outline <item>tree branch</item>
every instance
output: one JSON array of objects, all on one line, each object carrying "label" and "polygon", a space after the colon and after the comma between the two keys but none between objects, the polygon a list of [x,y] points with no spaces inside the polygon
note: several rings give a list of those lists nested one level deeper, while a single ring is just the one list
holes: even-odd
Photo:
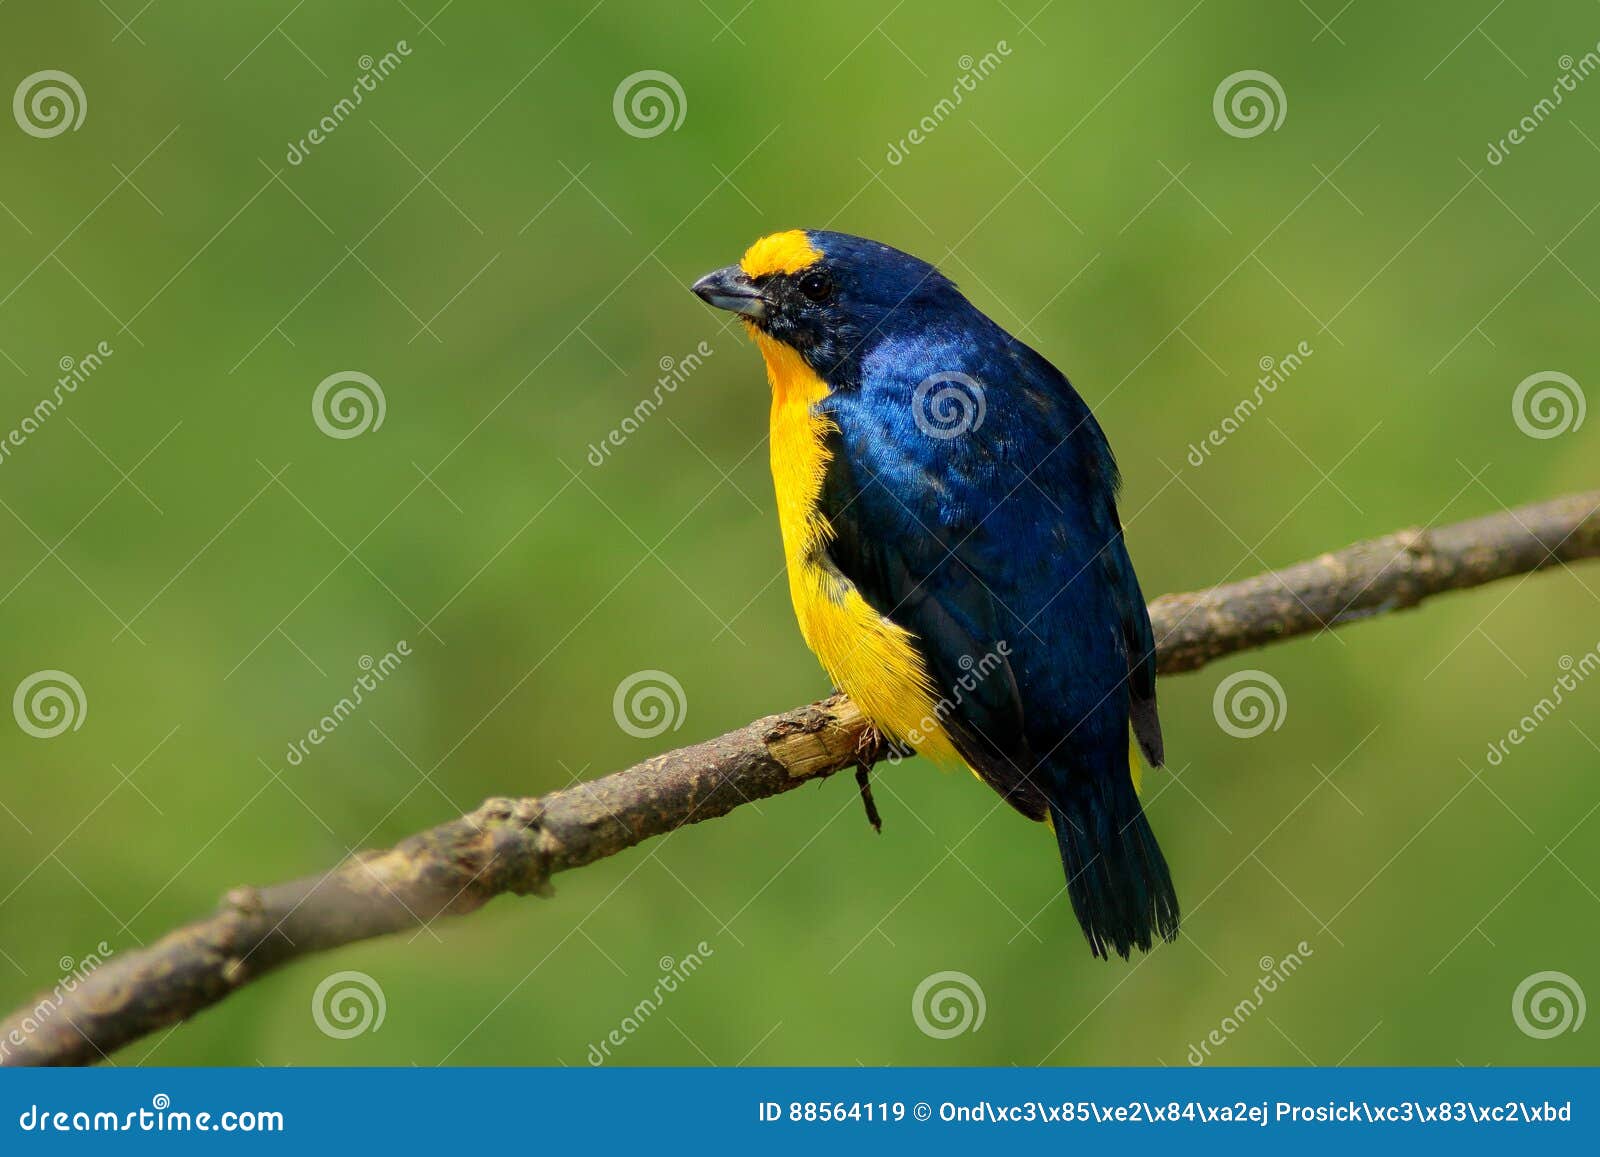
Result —
[{"label": "tree branch", "polygon": [[[316,952],[415,926],[441,915],[465,915],[501,893],[549,895],[552,874],[589,864],[642,842],[856,765],[866,723],[849,699],[835,696],[574,787],[533,798],[491,798],[474,812],[412,836],[391,849],[360,853],[325,873],[267,887],[233,889],[213,915],[174,931],[146,948],[116,954],[67,990],[44,994],[0,1023],[0,1064],[72,1064],[92,1062],[141,1037],[192,1015],[280,965]],[[1233,584],[1156,599],[1150,607],[1162,673],[1188,672],[1224,655],[1418,604],[1430,596],[1600,555],[1600,491],[1572,495],[1437,529],[1408,529]]]}]

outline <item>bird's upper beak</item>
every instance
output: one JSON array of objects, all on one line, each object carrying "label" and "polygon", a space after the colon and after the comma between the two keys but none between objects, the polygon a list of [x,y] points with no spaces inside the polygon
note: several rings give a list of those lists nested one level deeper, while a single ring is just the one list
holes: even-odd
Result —
[{"label": "bird's upper beak", "polygon": [[760,291],[737,264],[709,273],[697,280],[691,287],[691,291],[712,306],[734,312],[757,321],[766,315],[766,302]]}]

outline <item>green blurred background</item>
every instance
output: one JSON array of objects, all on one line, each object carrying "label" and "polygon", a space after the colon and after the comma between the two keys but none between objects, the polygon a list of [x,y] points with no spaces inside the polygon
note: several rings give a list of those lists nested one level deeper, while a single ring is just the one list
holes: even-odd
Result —
[{"label": "green blurred background", "polygon": [[[42,68],[69,71],[88,99],[82,127],[45,140],[0,125],[0,428],[18,427],[61,372],[105,340],[114,354],[0,465],[0,691],[43,668],[70,671],[88,697],[82,728],[45,741],[0,728],[0,999],[16,1005],[102,941],[123,952],[208,909],[229,885],[300,876],[504,794],[545,792],[826,693],[791,619],[765,456],[766,387],[754,348],[683,288],[770,229],[824,225],[882,239],[939,262],[983,308],[1060,364],[1094,406],[1124,464],[1130,548],[1151,595],[1239,577],[1411,523],[1445,522],[1595,485],[1600,419],[1548,440],[1524,436],[1511,417],[1512,390],[1540,370],[1600,383],[1600,79],[1587,78],[1498,166],[1485,155],[1600,37],[1600,10],[1586,0],[1509,6],[1356,2],[875,3],[327,4],[13,0],[0,10],[4,92]],[[1214,1055],[1215,1063],[1578,1063],[1600,1059],[1595,1026],[1540,1041],[1518,1030],[1509,1003],[1523,977],[1556,969],[1600,997],[1600,686],[1588,685],[1497,768],[1484,754],[1600,636],[1600,569],[1514,581],[1163,682],[1168,749],[1182,780],[1153,776],[1151,812],[1187,907],[1183,939],[1132,965],[1091,961],[1065,900],[1053,842],[972,780],[912,762],[879,775],[885,835],[868,832],[847,776],[691,829],[561,879],[553,902],[499,900],[478,915],[300,963],[115,1059],[160,1064],[577,1064],[653,990],[662,962],[710,946],[702,968],[612,1054],[619,1064],[1178,1064],[1302,940],[1312,953]],[[388,1008],[381,1029],[341,1041],[318,1031],[310,1006],[318,982],[344,968],[374,977]],[[311,420],[316,384],[346,369],[372,375],[387,399],[382,428],[335,440]],[[945,1040],[923,1034],[910,1011],[918,983],[945,969],[968,974],[986,998],[983,1026]],[[1218,727],[1211,698],[1225,675],[1266,670],[1287,696],[1280,727],[1244,741]],[[1240,139],[1213,118],[1218,83],[1244,68],[1270,72],[1288,101],[1278,129]],[[612,717],[618,683],[646,668],[670,672],[687,700],[675,731],[636,739]],[[670,73],[685,94],[681,126],[645,139],[622,131],[612,105],[622,79],[647,68]],[[299,767],[285,750],[401,638],[413,655]],[[1201,467],[1187,454],[1299,342],[1315,352]],[[715,352],[598,468],[589,453],[702,340]],[[411,53],[297,166],[285,154],[400,40]],[[945,116],[934,109],[989,52],[1000,62]],[[894,165],[887,155],[927,115],[938,126]]]}]

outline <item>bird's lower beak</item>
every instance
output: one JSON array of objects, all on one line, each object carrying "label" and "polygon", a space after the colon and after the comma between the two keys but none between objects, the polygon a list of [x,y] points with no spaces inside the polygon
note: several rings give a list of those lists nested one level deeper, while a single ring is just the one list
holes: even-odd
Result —
[{"label": "bird's lower beak", "polygon": [[766,313],[766,302],[759,290],[739,266],[733,265],[710,273],[702,277],[691,286],[692,291],[710,305],[737,313],[752,319],[762,319]]}]

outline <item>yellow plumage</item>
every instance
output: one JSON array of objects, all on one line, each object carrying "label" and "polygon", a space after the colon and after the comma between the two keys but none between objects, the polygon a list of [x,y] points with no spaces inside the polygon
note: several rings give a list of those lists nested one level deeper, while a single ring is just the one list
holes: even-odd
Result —
[{"label": "yellow plumage", "polygon": [[[1052,824],[1073,908],[1095,956],[1127,956],[1177,934],[1179,907],[1170,872],[1139,800],[1143,749],[1159,760],[1162,742],[1155,706],[1151,626],[1117,525],[1114,462],[1087,405],[1060,373],[999,329],[929,265],[886,245],[834,232],[793,230],[761,238],[734,264],[697,278],[691,290],[706,303],[741,317],[762,354],[772,393],[770,453],[790,594],[802,636],[833,681],[888,740],[949,766],[966,766],[1022,815]],[[967,441],[942,447],[917,438],[904,420],[916,371],[951,362],[989,387],[990,424],[964,424]],[[1037,493],[1008,506],[1005,475],[1025,469]],[[1079,434],[1066,455],[1056,435],[1068,420]],[[1114,740],[1129,727],[1126,756]]]},{"label": "yellow plumage", "polygon": [[746,276],[752,279],[778,274],[793,274],[808,267],[820,259],[821,255],[812,245],[804,230],[789,230],[764,236],[751,245],[741,259],[740,266]]},{"label": "yellow plumage", "polygon": [[[940,723],[936,696],[909,633],[873,610],[849,581],[825,563],[824,549],[834,532],[817,507],[829,455],[824,440],[832,425],[812,409],[830,390],[793,348],[746,324],[764,359],[771,390],[770,457],[792,601],[803,638],[838,688],[849,695],[879,730],[940,764],[965,765]],[[796,230],[762,237],[745,254],[740,265],[749,277],[798,272],[820,258],[803,231]],[[1141,789],[1143,760],[1130,732],[1130,768],[1136,792]]]},{"label": "yellow plumage", "polygon": [[851,583],[826,563],[823,549],[834,532],[817,507],[829,454],[823,442],[831,423],[812,409],[830,390],[792,348],[750,327],[764,358],[773,395],[770,429],[770,454],[792,601],[803,637],[837,687],[847,693],[883,734],[908,744],[935,762],[962,764],[942,726],[926,670],[906,631],[871,609]]}]

